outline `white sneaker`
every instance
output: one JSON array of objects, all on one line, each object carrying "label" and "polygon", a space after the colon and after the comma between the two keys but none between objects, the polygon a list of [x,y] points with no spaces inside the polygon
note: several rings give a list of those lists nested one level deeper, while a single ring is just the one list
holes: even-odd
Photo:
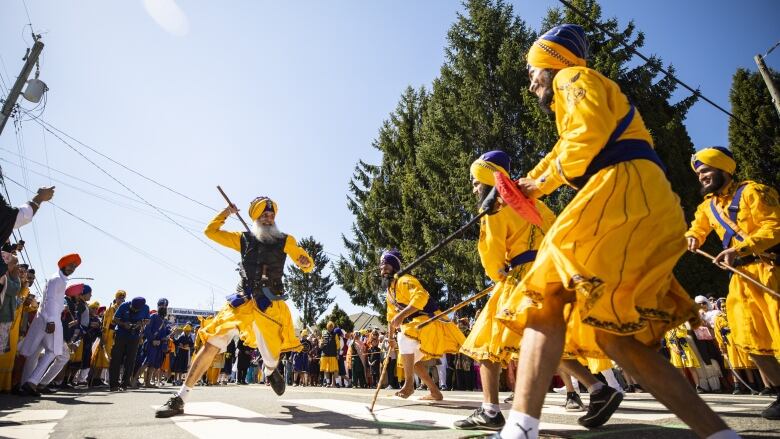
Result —
[{"label": "white sneaker", "polygon": [[565,395],[567,392],[566,387],[564,386],[556,388],[555,388],[552,390],[556,393]]},{"label": "white sneaker", "polygon": [[386,390],[393,390],[393,389],[392,385],[388,385],[385,389]]}]

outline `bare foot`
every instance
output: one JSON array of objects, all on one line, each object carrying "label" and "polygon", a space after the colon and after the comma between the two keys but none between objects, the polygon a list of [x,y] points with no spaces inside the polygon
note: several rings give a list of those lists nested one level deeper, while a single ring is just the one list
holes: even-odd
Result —
[{"label": "bare foot", "polygon": [[395,396],[402,397],[400,398],[406,399],[414,393],[414,389],[402,388],[397,393],[396,391]]},{"label": "bare foot", "polygon": [[442,401],[443,399],[443,395],[439,392],[431,392],[431,393],[420,398],[419,399],[419,400],[424,401]]}]

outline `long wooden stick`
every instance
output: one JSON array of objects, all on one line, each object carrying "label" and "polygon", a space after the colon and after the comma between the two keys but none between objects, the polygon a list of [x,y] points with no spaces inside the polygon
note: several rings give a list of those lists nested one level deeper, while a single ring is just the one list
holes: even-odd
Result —
[{"label": "long wooden stick", "polygon": [[[736,268],[730,266],[723,263],[719,263],[721,264],[716,264],[722,269],[730,271],[756,286],[773,295],[780,298],[780,294],[768,287],[764,285],[746,273]],[[700,249],[696,249],[696,253],[708,258],[713,261],[716,259],[708,253],[703,251]]]},{"label": "long wooden stick", "polygon": [[377,385],[377,387],[373,396],[369,411],[373,414],[373,409],[382,385],[384,378],[386,374],[390,359],[390,351],[389,349],[384,360],[382,369]]},{"label": "long wooden stick", "polygon": [[[231,206],[235,207],[235,206],[231,201],[226,194],[218,184],[217,188],[223,197],[227,202],[229,206]],[[236,212],[236,215],[241,222],[245,227],[248,232],[251,232],[251,230],[240,214],[240,213]]]},{"label": "long wooden stick", "polygon": [[436,320],[451,313],[460,309],[472,302],[477,300],[485,296],[491,292],[495,285],[493,284],[488,287],[480,292],[461,302],[437,314],[421,323],[416,326],[416,329],[419,330]]}]

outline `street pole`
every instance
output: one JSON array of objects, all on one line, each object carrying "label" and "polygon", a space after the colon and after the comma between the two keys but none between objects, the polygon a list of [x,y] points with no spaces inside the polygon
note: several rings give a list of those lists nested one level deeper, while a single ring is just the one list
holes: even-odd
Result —
[{"label": "street pole", "polygon": [[774,82],[770,73],[764,61],[763,57],[759,54],[754,57],[754,59],[758,67],[760,73],[769,90],[771,97],[773,103],[775,107],[779,117],[780,117],[780,91],[777,86]]},{"label": "street pole", "polygon": [[27,57],[25,64],[21,71],[8,95],[0,113],[0,134],[1,134],[11,114],[25,83],[37,61],[44,45],[41,41],[36,41]]}]

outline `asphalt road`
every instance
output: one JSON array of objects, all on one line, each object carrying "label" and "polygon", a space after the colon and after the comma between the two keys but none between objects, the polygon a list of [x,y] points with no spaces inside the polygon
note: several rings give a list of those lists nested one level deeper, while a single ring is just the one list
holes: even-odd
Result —
[{"label": "asphalt road", "polygon": [[[260,435],[264,438],[362,438],[379,435],[391,438],[454,438],[479,437],[479,433],[451,429],[452,422],[471,413],[482,402],[479,392],[445,392],[445,402],[433,404],[416,400],[422,391],[405,400],[392,396],[392,391],[382,390],[373,414],[368,409],[373,391],[356,389],[290,388],[279,398],[265,385],[196,387],[185,409],[185,415],[167,419],[155,419],[154,407],[163,403],[175,388],[137,390],[120,393],[79,390],[48,395],[39,399],[0,395],[0,437],[32,439],[57,438],[102,438],[131,439],[216,438],[235,439]],[[542,433],[546,437],[585,438],[690,438],[695,437],[679,419],[672,415],[648,394],[628,394],[620,409],[604,427],[588,431],[575,423],[579,414],[564,411],[562,395],[548,394],[542,418]],[[703,397],[728,423],[745,437],[780,437],[780,421],[766,421],[758,414],[772,400],[768,397],[711,394]],[[505,415],[510,405],[502,404]],[[583,401],[587,404],[587,394],[582,394]]]}]

